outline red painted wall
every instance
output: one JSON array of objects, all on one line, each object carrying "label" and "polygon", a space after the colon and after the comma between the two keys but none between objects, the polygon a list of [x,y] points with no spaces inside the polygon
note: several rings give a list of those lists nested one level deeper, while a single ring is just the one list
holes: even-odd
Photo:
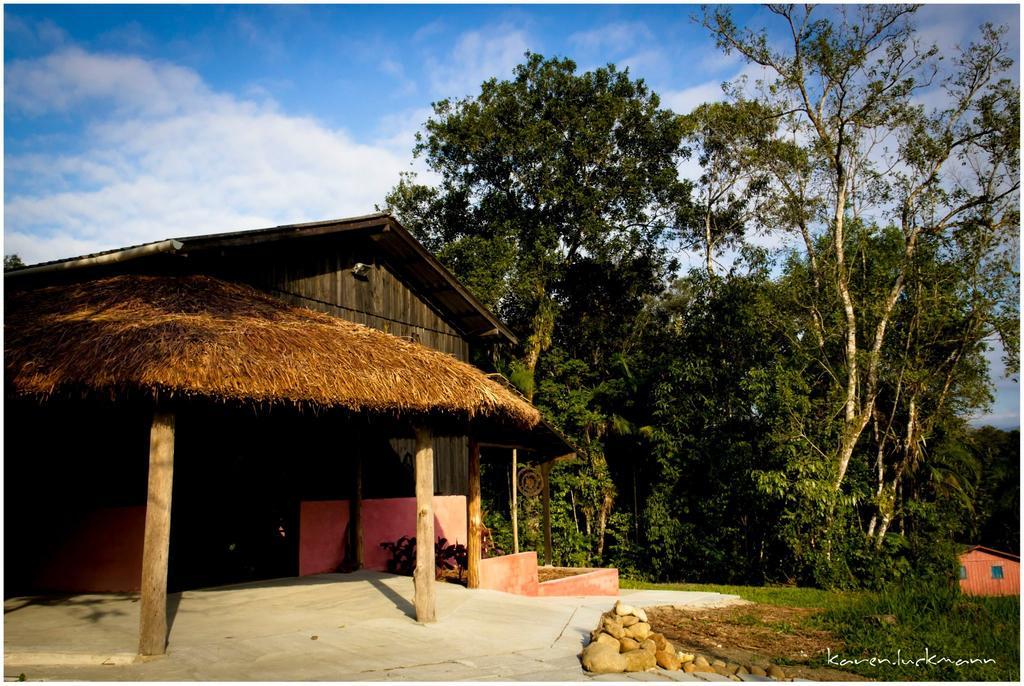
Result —
[{"label": "red painted wall", "polygon": [[[348,501],[304,501],[301,505],[300,517],[299,576],[336,571],[343,558],[345,530],[349,521]],[[364,568],[385,572],[390,553],[380,547],[381,542],[395,541],[402,536],[415,536],[416,498],[364,499],[363,510]],[[435,536],[464,544],[467,539],[467,526],[465,496],[433,496]]]},{"label": "red painted wall", "polygon": [[[141,567],[145,521],[145,506],[131,507],[111,507],[99,508],[80,515],[73,529],[59,541],[54,541],[49,554],[39,562],[33,581],[39,590],[66,592],[137,592],[141,585]],[[6,552],[16,555],[16,550]]]},{"label": "red painted wall", "polygon": [[[965,567],[967,579],[960,579],[960,586],[963,593],[970,595],[990,596],[1003,595],[1019,595],[1019,562],[1010,560],[981,550],[974,550],[960,556],[960,564]],[[991,569],[994,565],[1003,567],[1003,579],[993,579]]]},{"label": "red painted wall", "polygon": [[538,596],[538,569],[536,552],[530,551],[521,553],[490,558],[481,560],[480,567],[480,588],[530,596]]}]

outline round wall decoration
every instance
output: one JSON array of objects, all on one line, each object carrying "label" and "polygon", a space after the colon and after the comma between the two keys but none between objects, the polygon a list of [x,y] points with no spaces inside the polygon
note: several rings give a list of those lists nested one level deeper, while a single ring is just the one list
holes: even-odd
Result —
[{"label": "round wall decoration", "polygon": [[524,466],[519,469],[518,476],[518,491],[523,495],[529,497],[534,497],[540,494],[543,486],[543,481],[542,476],[539,470],[533,467],[528,466]]}]

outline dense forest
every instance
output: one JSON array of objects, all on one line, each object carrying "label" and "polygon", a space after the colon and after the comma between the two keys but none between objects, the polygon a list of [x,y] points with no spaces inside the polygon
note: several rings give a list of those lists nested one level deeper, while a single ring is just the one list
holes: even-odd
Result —
[{"label": "dense forest", "polygon": [[[697,18],[725,52],[741,55],[756,76],[723,85],[724,99],[679,114],[666,108],[646,84],[612,65],[582,73],[570,59],[527,54],[510,80],[490,79],[474,96],[437,102],[414,151],[438,180],[427,185],[410,173],[398,182],[384,204],[520,335],[521,345],[488,353],[479,365],[501,371],[579,446],[579,457],[553,471],[553,527],[557,564],[618,566],[623,574],[659,580],[810,584],[826,587],[875,587],[892,580],[921,577],[952,579],[957,542],[1019,551],[1019,434],[968,424],[993,401],[987,352],[999,341],[1011,374],[1018,369],[1019,94],[1003,28],[985,25],[964,49],[926,45],[914,26],[914,7],[874,5],[825,8],[771,6],[775,22],[761,31],[736,26],[728,9],[709,8]],[[507,467],[493,466],[484,487],[488,522],[499,542],[509,546]],[[525,549],[542,547],[537,501],[520,498],[520,535]]]}]

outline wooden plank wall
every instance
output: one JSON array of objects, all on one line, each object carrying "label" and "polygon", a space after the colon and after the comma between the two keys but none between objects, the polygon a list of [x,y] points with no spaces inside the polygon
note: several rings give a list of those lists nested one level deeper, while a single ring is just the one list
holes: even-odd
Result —
[{"label": "wooden plank wall", "polygon": [[[293,246],[278,244],[272,251],[258,250],[239,259],[231,259],[229,276],[252,284],[294,305],[306,307],[388,332],[451,355],[463,361],[469,361],[468,342],[442,316],[398,278],[374,253],[372,246],[356,242],[315,245],[302,241]],[[468,438],[436,436],[435,441],[435,493],[439,495],[460,495],[466,493],[468,458]],[[400,456],[415,452],[413,440],[393,439],[393,445]],[[370,266],[360,278],[352,272],[356,262]]]},{"label": "wooden plank wall", "polygon": [[[421,298],[414,293],[385,266],[369,255],[355,256],[337,250],[326,253],[292,253],[285,259],[271,261],[251,275],[264,287],[292,303],[314,309],[410,339],[437,350],[451,354],[463,361],[468,361],[468,345],[458,332]],[[355,276],[352,267],[359,262],[370,265],[362,278]]]},{"label": "wooden plank wall", "polygon": [[[435,493],[443,495],[463,495],[467,493],[468,439],[464,436],[434,436],[435,467],[434,471]],[[411,438],[390,438],[389,443],[411,472],[413,459],[415,454],[415,440]]]}]

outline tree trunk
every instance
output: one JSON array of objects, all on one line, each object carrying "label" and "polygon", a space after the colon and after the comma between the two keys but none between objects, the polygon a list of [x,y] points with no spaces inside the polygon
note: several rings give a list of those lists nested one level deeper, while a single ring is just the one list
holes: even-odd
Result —
[{"label": "tree trunk", "polygon": [[415,431],[416,450],[415,461],[416,533],[416,555],[414,571],[414,603],[416,620],[421,623],[432,623],[436,618],[435,589],[435,547],[434,516],[432,503],[434,492],[434,476],[433,472],[434,460],[431,430],[418,426]]},{"label": "tree trunk", "polygon": [[836,282],[845,317],[845,357],[847,365],[847,374],[844,407],[844,419],[837,456],[838,462],[834,488],[837,493],[840,489],[857,442],[866,423],[858,415],[858,404],[857,399],[859,378],[857,331],[857,321],[852,298],[849,289],[848,275],[845,258],[845,240],[844,225],[846,197],[846,179],[840,164],[837,182],[838,193],[836,201],[834,246],[837,266]]},{"label": "tree trunk", "polygon": [[595,552],[599,563],[603,560],[604,542],[607,525],[607,521],[611,511],[613,503],[613,499],[611,495],[606,493],[598,510],[598,517],[597,538],[595,546]]},{"label": "tree trunk", "polygon": [[479,444],[475,437],[470,437],[469,444],[467,486],[467,588],[479,588],[480,582],[480,563],[482,558],[481,541],[483,527],[482,518],[480,470],[480,451]]},{"label": "tree trunk", "polygon": [[525,341],[522,362],[524,368],[529,373],[530,385],[524,390],[524,394],[532,403],[535,387],[535,373],[540,355],[550,347],[554,326],[554,304],[545,290],[539,298],[537,309],[531,321],[531,332]]},{"label": "tree trunk", "polygon": [[167,582],[171,519],[175,430],[176,417],[173,412],[158,408],[154,413],[151,426],[149,449],[148,496],[146,507],[141,577],[139,654],[145,656],[165,654],[168,634]]},{"label": "tree trunk", "polygon": [[710,214],[705,214],[705,255],[707,272],[709,277],[715,277],[713,261],[713,256],[714,246],[712,232],[712,223]]}]

